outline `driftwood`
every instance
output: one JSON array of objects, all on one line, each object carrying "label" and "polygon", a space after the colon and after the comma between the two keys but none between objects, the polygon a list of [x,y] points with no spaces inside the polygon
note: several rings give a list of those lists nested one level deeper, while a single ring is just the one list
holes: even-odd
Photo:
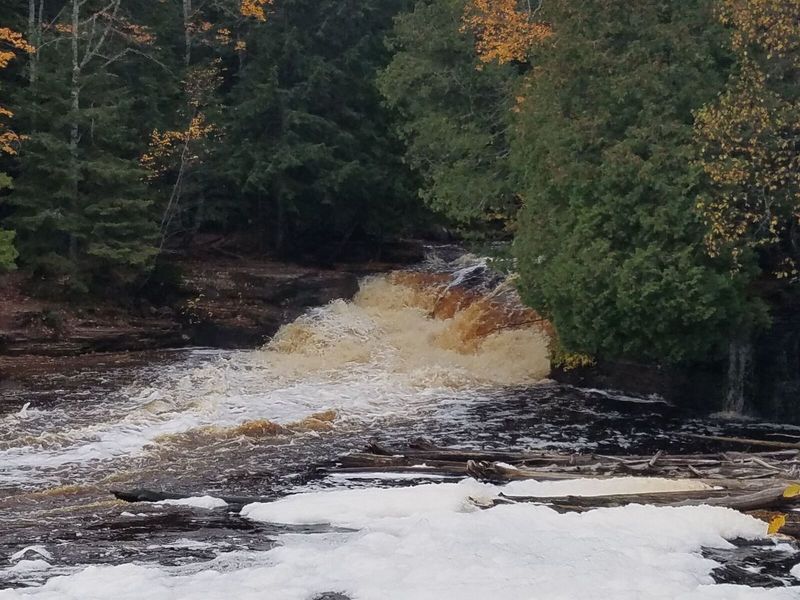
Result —
[{"label": "driftwood", "polygon": [[558,509],[579,512],[592,508],[624,506],[630,504],[646,504],[660,506],[691,506],[704,505],[725,507],[743,511],[762,509],[787,509],[793,507],[800,507],[800,490],[795,490],[792,485],[775,485],[771,487],[756,491],[732,494],[730,489],[717,489],[631,494],[618,494],[591,496],[536,497],[507,495],[501,494],[485,506],[493,506],[512,503],[533,503],[550,505]]},{"label": "driftwood", "polygon": [[391,449],[372,442],[364,451],[341,456],[336,471],[355,472],[385,472],[399,469],[447,475],[468,474],[478,479],[492,481],[505,481],[530,478],[544,480],[553,480],[631,475],[642,475],[713,480],[715,484],[730,487],[745,487],[749,480],[788,480],[800,479],[800,448],[765,452],[726,452],[686,455],[668,455],[660,451],[652,455],[640,456],[615,456],[588,454],[545,452],[523,452],[470,449],[455,449],[439,448],[427,442],[416,441],[409,448]]},{"label": "driftwood", "polygon": [[800,443],[786,442],[771,440],[762,440],[747,438],[720,436],[686,433],[681,433],[680,436],[704,440],[739,444],[755,446],[779,448],[800,450]]},{"label": "driftwood", "polygon": [[[474,500],[476,504],[485,508],[512,503],[533,503],[546,505],[558,511],[584,511],[602,507],[616,507],[634,503],[661,506],[688,506],[705,505],[725,507],[747,512],[770,522],[771,530],[800,536],[800,512],[791,512],[800,507],[800,444],[708,436],[696,436],[704,439],[753,445],[757,443],[779,449],[762,452],[725,452],[679,455],[670,455],[660,451],[650,455],[614,456],[594,454],[452,448],[440,448],[425,440],[413,440],[407,448],[392,449],[373,442],[362,451],[340,456],[337,466],[326,470],[330,473],[413,473],[422,476],[434,474],[450,477],[471,476],[480,480],[498,482],[528,479],[543,481],[630,476],[653,476],[696,480],[708,485],[709,489],[688,491],[590,496],[532,497],[500,495],[487,502]],[[127,491],[111,491],[117,498],[130,502],[178,499],[197,494],[136,489]],[[220,496],[230,505],[239,506],[253,502],[267,502],[269,498],[242,496]]]},{"label": "driftwood", "polygon": [[[681,455],[669,455],[661,451],[648,455],[617,456],[539,451],[488,450],[438,447],[424,440],[415,440],[406,449],[389,448],[373,442],[365,450],[340,457],[338,466],[328,472],[354,473],[417,472],[421,474],[468,475],[480,480],[500,483],[525,479],[544,481],[640,476],[691,479],[707,484],[709,489],[692,491],[590,496],[527,497],[500,495],[488,501],[472,500],[483,508],[512,503],[533,503],[545,505],[559,511],[585,511],[603,507],[616,507],[634,503],[661,506],[717,506],[769,515],[779,514],[788,524],[779,530],[785,533],[800,532],[800,513],[787,512],[788,516],[770,511],[800,508],[800,485],[792,482],[800,479],[800,445],[766,441],[765,446],[778,449],[761,452],[723,452]],[[741,438],[710,438],[719,441],[753,444],[758,441]]]},{"label": "driftwood", "polygon": [[[117,499],[128,502],[157,502],[165,500],[176,500],[205,495],[204,493],[190,492],[169,492],[153,490],[142,488],[138,488],[130,490],[110,490],[110,493]],[[230,505],[239,506],[256,502],[269,502],[271,499],[261,497],[241,496],[220,496],[216,494],[209,494],[224,501]]]}]

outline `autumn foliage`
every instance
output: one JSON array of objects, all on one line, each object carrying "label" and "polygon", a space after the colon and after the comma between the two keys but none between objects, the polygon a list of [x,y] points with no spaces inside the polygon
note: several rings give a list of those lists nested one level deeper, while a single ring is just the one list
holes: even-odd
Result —
[{"label": "autumn foliage", "polygon": [[471,31],[476,37],[476,52],[481,61],[504,63],[516,61],[524,61],[531,47],[549,38],[552,32],[549,26],[536,22],[529,6],[522,8],[517,0],[469,0],[465,8],[462,27],[462,31]]},{"label": "autumn foliage", "polygon": [[732,29],[732,44],[739,61],[738,69],[717,101],[701,109],[696,115],[696,137],[699,142],[703,168],[713,185],[713,192],[700,198],[696,207],[708,224],[707,247],[711,255],[731,254],[737,270],[746,251],[757,250],[771,254],[770,269],[778,277],[797,275],[797,253],[794,249],[800,236],[800,148],[800,98],[795,85],[800,71],[800,37],[796,31],[800,22],[800,4],[794,0],[723,0],[720,4],[719,19]]},{"label": "autumn foliage", "polygon": [[[0,69],[6,68],[19,51],[29,53],[34,51],[33,47],[24,39],[22,35],[8,28],[0,27]],[[19,135],[8,129],[0,123],[0,152],[10,154],[16,154],[20,139]],[[5,118],[9,118],[13,116],[11,111],[0,105],[0,119]]]},{"label": "autumn foliage", "polygon": [[243,16],[253,18],[260,21],[266,21],[266,7],[271,4],[272,4],[273,0],[241,0],[240,11]]}]

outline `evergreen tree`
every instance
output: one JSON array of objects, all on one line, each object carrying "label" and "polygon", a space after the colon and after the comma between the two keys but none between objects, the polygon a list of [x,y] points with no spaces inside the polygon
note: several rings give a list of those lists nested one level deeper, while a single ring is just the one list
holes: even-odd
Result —
[{"label": "evergreen tree", "polygon": [[[142,144],[131,125],[137,117],[132,114],[134,90],[124,88],[122,75],[129,49],[147,46],[150,36],[127,19],[117,2],[89,2],[69,1],[36,56],[37,78],[18,96],[18,114],[29,133],[20,155],[20,171],[9,201],[14,210],[9,220],[16,228],[25,263],[40,274],[54,277],[72,291],[85,291],[92,280],[99,282],[126,283],[148,269],[155,254],[155,219],[138,162]],[[108,10],[117,10],[111,19]]]},{"label": "evergreen tree", "polygon": [[[0,27],[0,73],[16,58],[17,53],[31,53],[33,49],[20,33],[7,27]],[[8,126],[7,120],[13,118],[13,112],[0,103],[0,157],[16,156],[21,140],[18,133]],[[6,230],[0,228],[0,271],[14,269],[18,253],[14,245],[15,232]],[[0,194],[12,187],[12,179],[5,173],[0,170]]]},{"label": "evergreen tree", "polygon": [[412,11],[398,16],[389,40],[394,56],[380,78],[381,89],[390,104],[401,116],[400,133],[407,146],[407,161],[422,174],[424,182],[421,193],[428,205],[462,223],[475,223],[496,218],[509,219],[516,213],[517,203],[514,186],[508,165],[508,133],[514,102],[513,92],[516,76],[513,65],[482,64],[475,55],[473,36],[462,31],[465,0],[420,0]]},{"label": "evergreen tree", "polygon": [[382,38],[404,0],[286,0],[278,4],[266,22],[256,26],[247,41],[247,60],[231,98],[232,108],[222,150],[225,160],[222,170],[241,193],[240,218],[250,220],[266,245],[282,252],[318,246],[334,252],[355,234],[378,237],[402,227],[409,217],[410,177],[401,163],[401,144],[391,136],[390,116],[383,107],[375,83],[376,72],[389,60]]},{"label": "evergreen tree", "polygon": [[709,0],[689,0],[678,3],[649,0],[633,3],[620,0],[554,0],[544,3],[540,18],[553,24],[553,41],[532,52],[534,71],[527,80],[514,151],[514,167],[525,184],[517,247],[524,299],[552,320],[565,349],[599,356],[674,361],[710,358],[732,338],[764,319],[762,307],[747,297],[746,287],[754,267],[746,264],[738,275],[730,275],[728,264],[708,258],[703,245],[704,228],[693,209],[703,185],[692,140],[692,113],[721,90],[730,60],[723,52],[721,31],[715,24]]}]

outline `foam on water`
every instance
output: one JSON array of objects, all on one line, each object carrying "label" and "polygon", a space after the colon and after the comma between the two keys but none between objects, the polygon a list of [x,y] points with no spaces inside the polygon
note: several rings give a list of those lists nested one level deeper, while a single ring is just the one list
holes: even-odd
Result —
[{"label": "foam on water", "polygon": [[[494,496],[507,489],[467,480],[456,484],[429,484],[407,488],[344,490],[294,495],[272,503],[247,505],[241,512],[255,521],[291,523],[332,523],[341,528],[313,534],[279,534],[276,547],[263,552],[224,552],[207,562],[171,568],[138,565],[90,566],[50,580],[40,587],[0,591],[0,600],[63,600],[113,597],[117,600],[171,600],[178,597],[196,600],[241,599],[302,600],[337,596],[357,600],[512,600],[540,598],[548,600],[649,600],[754,599],[787,600],[797,598],[796,588],[761,589],[735,585],[714,585],[710,572],[718,564],[700,555],[701,548],[730,548],[730,538],[762,539],[766,534],[766,524],[734,510],[707,506],[679,507],[630,506],[562,514],[545,507],[519,503],[481,511],[469,499]],[[563,494],[588,495],[616,490],[682,489],[694,483],[628,479],[606,481],[601,489],[593,479],[564,482],[527,482],[542,496]]]}]

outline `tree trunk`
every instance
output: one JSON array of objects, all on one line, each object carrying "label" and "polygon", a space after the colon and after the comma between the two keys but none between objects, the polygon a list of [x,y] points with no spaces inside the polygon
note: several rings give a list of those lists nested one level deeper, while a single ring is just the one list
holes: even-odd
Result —
[{"label": "tree trunk", "polygon": [[[79,161],[78,152],[78,147],[80,136],[78,118],[80,103],[80,78],[81,70],[79,56],[80,5],[78,0],[72,0],[72,36],[71,40],[72,58],[72,68],[70,94],[71,104],[71,118],[69,143],[70,159],[70,166],[72,181],[72,206],[68,208],[73,212],[78,210]],[[73,262],[77,260],[77,239],[74,231],[69,231],[69,257]]]},{"label": "tree trunk", "polygon": [[184,26],[184,42],[185,46],[184,51],[184,65],[188,68],[191,61],[191,48],[192,44],[191,25],[192,9],[191,0],[183,0],[182,2]]},{"label": "tree trunk", "polygon": [[29,70],[29,82],[32,87],[35,84],[37,75],[37,65],[36,65],[38,50],[38,46],[36,34],[36,0],[28,0],[28,42],[36,46],[36,51],[29,54],[29,60],[28,64]]}]

